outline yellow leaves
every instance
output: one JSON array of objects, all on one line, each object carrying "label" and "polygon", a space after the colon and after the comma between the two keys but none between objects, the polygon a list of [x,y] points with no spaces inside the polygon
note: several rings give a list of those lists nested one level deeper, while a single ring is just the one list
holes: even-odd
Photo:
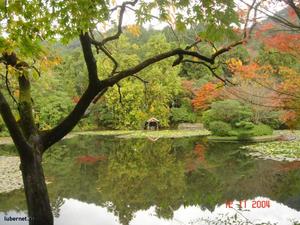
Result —
[{"label": "yellow leaves", "polygon": [[155,107],[151,104],[151,106],[149,108],[149,112],[152,113],[155,111]]},{"label": "yellow leaves", "polygon": [[285,78],[294,77],[298,77],[298,73],[293,69],[289,67],[284,66],[280,66],[279,68],[279,72],[281,75],[282,76],[287,77]]},{"label": "yellow leaves", "polygon": [[13,75],[18,75],[18,71],[13,67],[9,65],[8,66],[8,74]]},{"label": "yellow leaves", "polygon": [[14,93],[13,93],[16,98],[19,98],[19,90],[15,90]]},{"label": "yellow leaves", "polygon": [[134,24],[132,25],[128,25],[127,27],[127,31],[133,35],[137,37],[140,36],[141,32],[140,26]]},{"label": "yellow leaves", "polygon": [[46,71],[48,69],[61,63],[61,61],[62,61],[60,57],[47,57],[45,56],[40,62],[40,69],[44,71]]},{"label": "yellow leaves", "polygon": [[236,58],[231,58],[225,62],[227,63],[229,69],[233,72],[238,70],[243,64],[241,60]]},{"label": "yellow leaves", "polygon": [[10,39],[4,39],[3,42],[2,41],[0,45],[1,49],[4,49],[1,51],[5,51],[8,54],[10,55],[17,46],[16,42]]}]

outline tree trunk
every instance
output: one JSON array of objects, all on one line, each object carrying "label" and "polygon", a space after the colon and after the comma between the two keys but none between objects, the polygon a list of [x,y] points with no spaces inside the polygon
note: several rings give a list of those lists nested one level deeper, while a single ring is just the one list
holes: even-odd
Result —
[{"label": "tree trunk", "polygon": [[25,193],[27,202],[29,222],[30,225],[53,225],[53,216],[49,200],[48,193],[46,185],[41,161],[42,158],[39,150],[34,150],[33,157],[27,158],[21,157],[21,167],[23,179]]}]

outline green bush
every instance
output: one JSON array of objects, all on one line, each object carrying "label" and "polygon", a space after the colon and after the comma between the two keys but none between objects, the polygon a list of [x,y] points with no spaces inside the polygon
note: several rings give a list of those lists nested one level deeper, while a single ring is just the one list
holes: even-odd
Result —
[{"label": "green bush", "polygon": [[252,129],[252,135],[255,136],[270,135],[274,132],[273,131],[271,127],[267,125],[263,124],[257,124],[259,125],[255,125]]},{"label": "green bush", "polygon": [[212,112],[212,116],[217,120],[223,121],[229,123],[234,127],[237,122],[244,121],[251,121],[251,118],[253,114],[250,108],[241,104],[241,103],[235,100],[225,100],[223,101],[218,101],[213,103],[211,108]]},{"label": "green bush", "polygon": [[196,115],[192,112],[190,112],[187,108],[183,107],[179,107],[181,108],[172,108],[171,111],[171,122],[175,124],[184,122],[188,122],[192,123],[196,121]]},{"label": "green bush", "polygon": [[230,132],[232,131],[232,126],[231,128],[230,124],[220,121],[214,121],[209,124],[209,129],[212,133],[213,135],[220,136],[230,136]]},{"label": "green bush", "polygon": [[242,122],[238,122],[235,124],[235,128],[236,127],[248,130],[248,129],[252,129],[255,125],[254,123],[246,121],[240,121]]},{"label": "green bush", "polygon": [[232,136],[236,136],[240,138],[241,139],[245,139],[249,137],[255,136],[270,135],[274,132],[273,131],[271,127],[267,125],[263,124],[259,124],[257,125],[253,124],[253,126],[251,129],[239,128],[233,129],[232,133],[231,131],[230,134]]},{"label": "green bush", "polygon": [[209,124],[213,121],[222,121],[228,123],[230,123],[233,127],[238,123],[242,121],[251,121],[252,113],[251,109],[249,107],[241,105],[242,104],[235,100],[226,100],[222,101],[219,101],[212,103],[211,109],[204,112],[202,117],[202,121],[205,127],[209,128]]},{"label": "green bush", "polygon": [[262,118],[260,121],[260,122],[269,126],[274,129],[276,129],[280,128],[281,125],[282,127],[283,122],[279,119],[281,112],[277,111],[271,111],[273,112],[269,112],[266,117]]},{"label": "green bush", "polygon": [[202,121],[205,127],[211,131],[213,135],[222,136],[236,136],[242,139],[245,139],[249,137],[254,136],[268,135],[272,134],[272,129],[269,125],[261,124],[256,125],[251,121],[253,114],[250,108],[241,104],[235,100],[227,100],[223,101],[213,102],[211,109],[206,111],[202,115]]}]

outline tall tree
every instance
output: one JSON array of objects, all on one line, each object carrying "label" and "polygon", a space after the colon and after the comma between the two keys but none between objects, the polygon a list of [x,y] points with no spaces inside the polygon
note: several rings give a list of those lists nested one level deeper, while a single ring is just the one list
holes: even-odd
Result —
[{"label": "tall tree", "polygon": [[[0,50],[2,54],[0,60],[3,66],[2,71],[8,93],[13,99],[15,105],[9,104],[2,89],[0,92],[0,113],[8,129],[20,156],[24,186],[30,220],[30,225],[53,225],[53,220],[42,164],[42,157],[46,150],[61,139],[73,129],[83,116],[91,103],[97,101],[108,89],[127,77],[133,76],[153,64],[170,57],[177,57],[173,63],[173,67],[186,60],[202,64],[209,68],[213,72],[211,66],[217,62],[220,55],[226,53],[232,48],[245,42],[248,37],[247,32],[234,42],[222,47],[217,47],[210,42],[211,54],[203,54],[197,50],[197,45],[204,43],[198,38],[187,46],[177,48],[150,56],[134,65],[127,68],[120,68],[119,63],[109,49],[110,43],[118,39],[123,31],[124,11],[128,10],[132,11],[136,18],[137,22],[142,23],[154,18],[171,24],[173,29],[182,30],[191,23],[201,23],[206,25],[201,34],[206,34],[205,38],[217,39],[223,34],[232,30],[232,24],[238,22],[233,0],[224,2],[224,0],[186,1],[140,1],[136,0],[130,1],[125,1],[119,5],[115,5],[115,1],[101,0],[90,1],[86,0],[65,1],[61,0],[44,0],[20,1],[6,0],[0,4]],[[40,130],[36,123],[33,110],[33,103],[31,93],[31,83],[33,74],[39,75],[38,66],[47,58],[42,47],[42,41],[54,39],[59,39],[65,43],[79,36],[87,71],[88,85],[73,109],[64,119],[55,126],[47,130]],[[94,53],[101,52],[113,63],[113,67],[108,77],[104,78],[98,68]],[[105,23],[116,22],[116,28],[104,33],[98,34]],[[11,94],[10,87],[12,80],[16,80],[19,93],[18,100]],[[156,17],[151,16],[151,11],[156,8],[160,14]],[[252,11],[255,7],[255,0],[248,10]],[[246,21],[245,31],[249,28]]]}]

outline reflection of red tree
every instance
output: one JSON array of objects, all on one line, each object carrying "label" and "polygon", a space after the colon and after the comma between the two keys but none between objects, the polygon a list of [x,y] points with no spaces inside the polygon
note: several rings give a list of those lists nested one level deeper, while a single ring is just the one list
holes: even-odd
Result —
[{"label": "reflection of red tree", "polygon": [[86,155],[84,156],[80,156],[76,158],[76,161],[81,164],[93,164],[97,162],[106,160],[107,158],[106,156],[102,155],[96,156],[92,156]]},{"label": "reflection of red tree", "polygon": [[205,154],[206,148],[201,144],[197,144],[194,149],[195,154],[197,155],[197,159],[202,162],[205,161]]},{"label": "reflection of red tree", "polygon": [[205,157],[205,153],[206,149],[204,145],[200,144],[196,144],[194,148],[193,154],[187,159],[186,164],[186,172],[190,172],[194,171],[201,165],[206,166],[207,164]]},{"label": "reflection of red tree", "polygon": [[300,168],[300,161],[294,161],[296,162],[285,163],[287,164],[280,165],[279,170],[281,171],[285,171],[285,172],[298,169]]}]

